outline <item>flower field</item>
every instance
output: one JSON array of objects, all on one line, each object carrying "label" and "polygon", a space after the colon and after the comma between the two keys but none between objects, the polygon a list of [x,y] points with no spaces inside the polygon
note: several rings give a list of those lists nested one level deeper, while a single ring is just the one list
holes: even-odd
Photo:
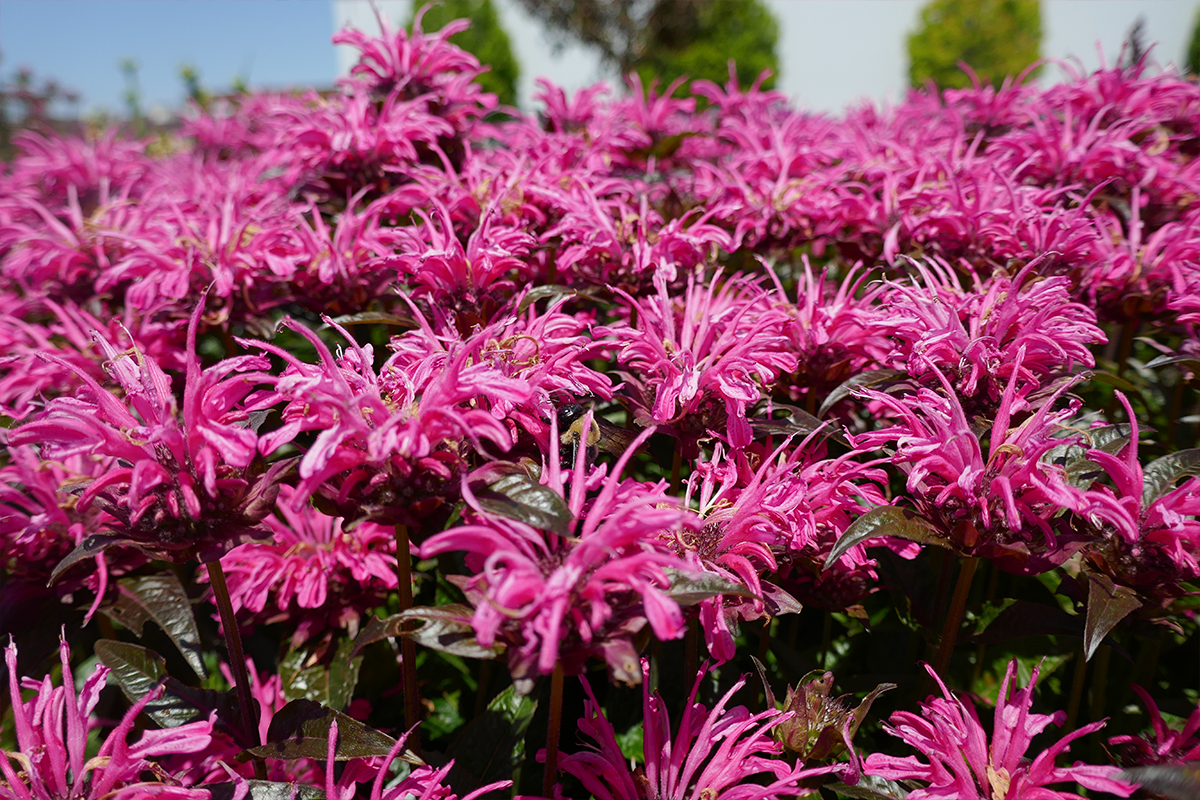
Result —
[{"label": "flower field", "polygon": [[761,800],[805,796],[881,799],[1200,796],[1200,602],[1200,84],[1168,71],[1105,68],[1044,89],[1015,77],[999,88],[913,92],[897,107],[856,106],[838,117],[808,113],[756,85],[595,86],[570,95],[543,80],[536,115],[503,108],[474,82],[483,67],[446,40],[466,22],[432,33],[337,34],[362,56],[335,93],[246,94],[192,109],[175,132],[140,140],[112,129],[83,139],[25,131],[0,175],[0,615],[7,646],[0,704],[0,797],[4,800],[328,800],[531,796],[615,800]]}]

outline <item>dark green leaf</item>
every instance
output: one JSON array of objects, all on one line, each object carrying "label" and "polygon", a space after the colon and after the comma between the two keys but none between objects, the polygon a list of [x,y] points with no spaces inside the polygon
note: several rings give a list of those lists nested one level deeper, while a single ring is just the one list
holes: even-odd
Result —
[{"label": "dark green leaf", "polygon": [[1140,391],[1138,387],[1125,378],[1109,372],[1103,371],[1094,371],[1091,375],[1091,380],[1119,389],[1125,392],[1136,393]]},{"label": "dark green leaf", "polygon": [[[325,792],[313,786],[302,784],[252,780],[248,780],[244,782],[248,789],[248,794],[244,795],[244,800],[325,800]],[[212,800],[234,800],[240,785],[228,781],[228,783],[206,784],[202,787],[210,792]]]},{"label": "dark green leaf", "polygon": [[1143,470],[1144,482],[1142,503],[1144,509],[1164,494],[1179,478],[1200,475],[1200,449],[1188,449],[1166,455],[1148,464]]},{"label": "dark green leaf", "polygon": [[109,639],[98,640],[95,646],[95,654],[111,671],[119,686],[131,702],[136,702],[156,688],[166,677],[165,659],[153,650],[140,646]]},{"label": "dark green leaf", "polygon": [[929,522],[912,510],[891,506],[881,506],[870,510],[853,522],[839,538],[822,568],[827,570],[855,545],[874,538],[889,536],[924,544],[948,547],[948,543]]},{"label": "dark green leaf", "polygon": [[1200,765],[1190,763],[1179,765],[1159,765],[1129,768],[1122,771],[1115,777],[1128,782],[1138,784],[1145,791],[1169,800],[1194,800],[1200,796]]},{"label": "dark green leaf", "polygon": [[756,435],[779,435],[788,436],[795,435],[808,436],[819,431],[822,438],[831,438],[840,443],[846,444],[845,438],[837,425],[830,422],[823,421],[804,410],[797,407],[772,402],[769,407],[770,417],[757,416],[767,412],[766,406],[755,409],[754,414],[748,420]]},{"label": "dark green leaf", "polygon": [[[333,722],[337,723],[338,730],[334,760],[339,761],[387,755],[396,743],[395,739],[348,716],[310,700],[300,699],[289,702],[275,714],[269,727],[266,744],[249,750],[250,754],[259,757],[287,760],[310,758],[324,763],[327,757],[329,736]],[[407,750],[399,756],[410,763],[419,764],[424,763]]]},{"label": "dark green leaf", "polygon": [[880,383],[897,379],[905,375],[903,371],[892,369],[879,369],[861,373],[846,380],[832,391],[823,402],[817,412],[817,417],[822,417],[835,405],[852,394],[855,389],[867,387]]},{"label": "dark green leaf", "polygon": [[[417,327],[416,321],[411,316],[377,312],[364,312],[353,314],[343,315],[332,319],[333,322],[344,327],[363,324],[373,324],[412,328]],[[331,326],[324,324],[317,330],[325,330]]]},{"label": "dark green leaf", "polygon": [[897,684],[891,683],[881,683],[867,695],[851,713],[851,717],[853,721],[849,731],[849,735],[852,739],[861,725],[875,700],[882,694],[893,689],[897,688]]},{"label": "dark green leaf", "polygon": [[564,499],[556,492],[538,482],[522,465],[510,462],[495,462],[488,467],[477,487],[474,481],[471,488],[480,506],[485,510],[495,514],[520,521],[538,529],[564,536],[569,536],[574,518]]},{"label": "dark green leaf", "polygon": [[532,304],[549,297],[552,303],[562,297],[573,297],[582,296],[595,299],[595,294],[578,290],[567,286],[547,284],[535,287],[527,292],[523,297],[518,306],[518,313],[525,312]]},{"label": "dark green leaf", "polygon": [[1115,584],[1107,575],[1092,573],[1088,575],[1089,588],[1084,636],[1084,645],[1085,659],[1089,661],[1100,644],[1110,631],[1124,618],[1142,605],[1133,589]]},{"label": "dark green leaf", "polygon": [[204,679],[207,675],[202,659],[198,629],[189,599],[181,583],[173,572],[165,571],[156,575],[126,578],[118,581],[118,600],[103,611],[106,615],[128,628],[138,637],[142,638],[145,621],[153,621],[169,636],[197,677]]},{"label": "dark green leaf", "polygon": [[519,696],[511,685],[493,699],[484,713],[470,722],[448,750],[447,755],[456,761],[447,781],[461,792],[474,790],[486,784],[511,779],[514,769],[523,761],[525,733],[536,709],[537,701],[531,696]]},{"label": "dark green leaf", "polygon": [[1176,355],[1172,356],[1162,355],[1153,359],[1145,365],[1149,368],[1155,368],[1170,365],[1185,365],[1192,370],[1200,370],[1200,358],[1194,355]]},{"label": "dark green leaf", "polygon": [[862,775],[856,785],[852,786],[839,782],[833,782],[824,784],[823,788],[829,789],[841,796],[858,800],[904,800],[909,794],[905,788],[896,782],[873,775]]},{"label": "dark green leaf", "polygon": [[664,593],[681,606],[691,606],[711,597],[722,595],[732,595],[751,598],[756,597],[747,587],[716,574],[706,572],[690,573],[668,568],[664,570],[670,581],[670,586]]},{"label": "dark green leaf", "polygon": [[284,697],[289,700],[304,698],[321,703],[339,711],[344,711],[352,698],[354,689],[357,683],[362,660],[361,656],[351,657],[355,644],[346,638],[340,638],[331,659],[315,659],[309,651],[302,649],[291,650],[282,660],[279,670]]}]

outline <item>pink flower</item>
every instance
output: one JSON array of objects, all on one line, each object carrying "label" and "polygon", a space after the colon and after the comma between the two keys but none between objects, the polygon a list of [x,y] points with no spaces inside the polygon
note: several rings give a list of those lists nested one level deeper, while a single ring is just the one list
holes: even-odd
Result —
[{"label": "pink flower", "polygon": [[317,492],[355,520],[366,516],[381,522],[410,524],[442,507],[445,497],[457,491],[456,480],[465,464],[463,442],[484,454],[490,445],[505,451],[512,445],[512,433],[488,408],[500,402],[519,404],[529,400],[529,389],[523,382],[505,377],[490,365],[477,360],[481,341],[430,354],[404,369],[387,365],[377,374],[370,345],[361,348],[345,330],[326,318],[350,343],[350,348],[336,358],[314,333],[288,318],[282,323],[311,342],[321,361],[310,366],[282,348],[260,342],[244,342],[279,356],[287,365],[282,375],[273,378],[274,388],[259,399],[258,407],[265,408],[284,402],[282,427],[264,436],[259,445],[264,454],[290,443],[303,431],[320,431],[299,463],[299,481],[291,502],[295,510]]},{"label": "pink flower", "polygon": [[1200,705],[1192,712],[1179,730],[1169,727],[1164,720],[1155,701],[1142,687],[1133,684],[1132,689],[1138,694],[1150,715],[1152,728],[1147,736],[1122,735],[1109,738],[1110,745],[1122,745],[1122,762],[1128,765],[1146,766],[1164,764],[1181,764],[1200,760]]},{"label": "pink flower", "polygon": [[910,800],[941,798],[957,800],[1043,800],[1076,798],[1076,794],[1047,788],[1049,784],[1073,781],[1093,791],[1105,791],[1127,798],[1136,788],[1115,778],[1121,768],[1077,763],[1061,769],[1054,764],[1059,755],[1068,751],[1070,742],[1104,727],[1105,721],[1095,722],[1075,730],[1028,761],[1026,754],[1033,739],[1052,722],[1060,726],[1067,716],[1063,710],[1050,715],[1032,713],[1033,693],[1040,669],[1035,668],[1028,687],[1009,693],[1016,670],[1016,660],[1009,664],[997,698],[991,745],[972,704],[955,697],[931,668],[925,666],[941,688],[943,697],[933,697],[921,705],[921,715],[901,711],[893,714],[885,730],[914,747],[928,759],[927,764],[915,756],[899,757],[871,753],[865,760],[864,772],[895,780],[918,780],[929,784],[910,793]]},{"label": "pink flower", "polygon": [[617,743],[614,727],[604,716],[587,680],[582,681],[587,695],[584,718],[578,722],[578,729],[596,742],[589,749],[562,757],[559,768],[577,777],[597,800],[772,800],[777,797],[806,795],[812,790],[801,785],[802,779],[831,771],[830,766],[805,770],[802,762],[792,766],[778,757],[782,746],[771,738],[770,730],[793,715],[773,708],[754,715],[743,706],[727,707],[733,695],[746,683],[743,675],[710,710],[695,699],[708,667],[699,671],[676,732],[672,737],[670,719],[661,695],[649,692],[649,662],[642,658],[644,725],[644,766],[633,771]]},{"label": "pink flower", "polygon": [[[469,523],[432,536],[420,549],[424,558],[455,550],[467,551],[467,567],[477,573],[464,586],[475,608],[471,623],[481,645],[506,644],[510,670],[519,691],[527,692],[538,674],[550,674],[561,660],[568,673],[580,673],[589,655],[603,655],[614,678],[633,684],[639,679],[632,637],[648,622],[660,640],[678,638],[685,630],[680,606],[664,593],[670,583],[665,568],[689,569],[688,564],[671,553],[665,540],[674,530],[695,528],[695,520],[658,486],[618,480],[633,452],[650,436],[651,428],[634,441],[607,476],[603,466],[588,475],[585,468],[586,448],[578,448],[574,471],[560,470],[557,448],[551,448],[549,464],[542,470],[543,488],[558,495],[573,517],[567,536],[539,529],[523,522],[486,511],[477,503],[465,477],[463,493],[469,509],[465,516]],[[589,504],[586,492],[596,486],[600,492]],[[557,423],[552,420],[552,436],[557,439]]]},{"label": "pink flower", "polygon": [[221,558],[235,611],[247,611],[266,624],[287,620],[294,624],[293,647],[331,625],[347,628],[354,637],[362,614],[385,601],[387,593],[397,587],[394,530],[365,520],[347,532],[340,517],[330,517],[306,505],[296,508],[292,506],[293,488],[282,485],[276,512],[263,520],[274,536],[271,542],[248,542],[232,549]]},{"label": "pink flower", "polygon": [[83,513],[95,502],[112,518],[105,524],[119,540],[161,557],[187,559],[198,553],[203,559],[217,557],[231,541],[260,534],[260,522],[273,504],[276,469],[255,475],[249,468],[256,454],[257,437],[239,405],[259,381],[269,361],[256,355],[231,358],[202,373],[195,351],[196,330],[203,307],[202,301],[193,313],[189,329],[183,404],[179,410],[169,379],[159,365],[136,348],[120,353],[98,333],[95,338],[108,359],[110,373],[124,393],[120,399],[68,362],[46,357],[77,374],[84,387],[77,397],[56,397],[38,417],[12,432],[8,440],[14,445],[40,443],[42,459],[61,459],[77,455],[118,460],[118,466],[92,481],[80,496],[77,509]]},{"label": "pink flower", "polygon": [[[860,393],[896,419],[892,426],[851,437],[857,452],[873,451],[886,443],[896,443],[890,460],[907,473],[906,487],[918,508],[952,547],[960,552],[987,557],[1006,570],[1027,573],[1043,572],[1062,562],[1080,547],[1079,537],[1064,529],[1059,513],[1070,497],[1061,467],[1043,462],[1040,457],[1064,440],[1052,437],[1075,412],[1078,400],[1063,410],[1052,409],[1072,383],[1065,383],[1031,409],[1015,393],[1026,350],[1019,349],[990,433],[987,455],[947,377],[934,365],[928,366],[942,385],[943,394],[923,387],[914,393],[900,396],[865,388]],[[1019,413],[1033,411],[1017,425],[1012,425]]]},{"label": "pink flower", "polygon": [[618,361],[632,370],[626,380],[635,391],[639,415],[646,421],[673,427],[681,440],[685,457],[694,457],[698,438],[723,437],[733,449],[747,446],[753,437],[746,411],[781,373],[795,370],[797,363],[786,336],[787,313],[771,304],[769,295],[748,278],[734,277],[721,284],[719,274],[706,286],[691,273],[685,295],[672,298],[664,282],[657,280],[657,295],[637,300],[622,292],[627,305],[637,313],[637,325],[619,324],[596,329],[596,336],[608,335],[618,343]]},{"label": "pink flower", "polygon": [[[49,676],[38,682],[29,678],[18,681],[16,645],[10,644],[5,653],[18,750],[0,752],[0,800],[133,800],[151,795],[169,800],[207,800],[208,791],[189,788],[159,771],[159,779],[147,779],[143,774],[156,768],[153,759],[172,754],[200,752],[211,743],[213,720],[191,722],[169,729],[145,731],[135,744],[127,741],[144,706],[158,695],[151,691],[127,712],[119,724],[105,737],[96,756],[87,760],[86,749],[91,716],[110,670],[99,665],[77,693],[72,678],[68,645],[62,640],[59,650],[65,685],[54,687]],[[22,699],[20,685],[37,693],[28,701]]]}]

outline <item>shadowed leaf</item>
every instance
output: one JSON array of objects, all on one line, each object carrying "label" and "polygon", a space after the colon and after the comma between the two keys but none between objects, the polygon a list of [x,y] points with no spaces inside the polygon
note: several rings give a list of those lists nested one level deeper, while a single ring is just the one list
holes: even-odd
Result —
[{"label": "shadowed leaf", "polygon": [[912,510],[889,506],[880,506],[867,512],[852,523],[840,537],[825,562],[823,569],[829,569],[854,546],[870,539],[889,536],[919,543],[947,547],[947,542],[929,522]]},{"label": "shadowed leaf", "polygon": [[[363,312],[354,314],[343,315],[332,319],[333,322],[344,327],[366,324],[375,325],[383,325],[412,328],[417,327],[415,320],[411,316],[379,312]],[[317,330],[324,330],[329,328],[329,324],[324,324]]]},{"label": "shadowed leaf", "polygon": [[988,645],[1028,636],[1064,635],[1083,636],[1083,622],[1079,617],[1068,614],[1059,607],[1018,599],[1005,608],[979,633],[969,638],[970,642],[980,645]]},{"label": "shadowed leaf", "polygon": [[54,584],[63,572],[83,560],[92,558],[113,546],[130,545],[135,545],[134,541],[115,536],[100,534],[94,534],[87,537],[55,566],[47,583],[48,586]]},{"label": "shadowed leaf", "polygon": [[454,759],[455,763],[448,777],[448,782],[460,791],[472,791],[486,784],[511,779],[514,771],[524,759],[525,733],[537,707],[537,699],[530,696],[519,696],[511,685],[493,699],[484,713],[470,722],[450,747],[446,756]]},{"label": "shadowed leaf", "polygon": [[842,444],[846,444],[845,437],[835,424],[824,421],[800,408],[773,402],[769,407],[770,417],[757,416],[767,412],[767,407],[763,406],[755,409],[754,414],[748,421],[756,435],[780,435],[787,436],[796,435],[807,436],[819,431],[822,438],[830,438]]},{"label": "shadowed leaf", "polygon": [[352,698],[363,658],[350,656],[355,643],[346,638],[340,638],[330,663],[326,664],[323,659],[312,664],[312,655],[305,649],[291,650],[280,663],[279,671],[284,697],[289,700],[304,698],[321,703],[339,711],[344,711]]},{"label": "shadowed leaf", "polygon": [[201,657],[199,632],[188,596],[174,572],[166,571],[156,575],[123,579],[118,582],[118,600],[103,610],[106,615],[123,625],[141,639],[146,621],[153,621],[169,636],[195,674],[202,679],[208,676]]},{"label": "shadowed leaf", "polygon": [[[310,700],[299,699],[290,702],[275,714],[269,727],[266,744],[249,750],[253,756],[289,760],[312,758],[324,763],[327,755],[329,735],[332,723],[336,721],[338,729],[334,760],[339,761],[387,755],[396,742],[393,738],[346,715]],[[423,764],[420,758],[405,750],[399,758],[413,764]]]},{"label": "shadowed leaf", "polygon": [[1084,645],[1085,659],[1089,661],[1100,644],[1110,631],[1124,618],[1142,605],[1134,590],[1124,586],[1117,585],[1106,575],[1094,573],[1088,575],[1089,588],[1084,636]]}]

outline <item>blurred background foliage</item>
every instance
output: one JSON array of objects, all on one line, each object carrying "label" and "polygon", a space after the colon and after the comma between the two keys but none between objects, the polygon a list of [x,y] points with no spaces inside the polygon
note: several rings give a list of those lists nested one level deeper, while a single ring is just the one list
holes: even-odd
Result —
[{"label": "blurred background foliage", "polygon": [[974,0],[970,2],[955,0],[931,0],[921,8],[918,28],[909,34],[907,41],[910,83],[917,88],[932,80],[940,88],[964,88],[971,84],[970,77],[960,68],[960,61],[970,65],[982,83],[999,86],[1006,76],[1016,76],[1039,59],[1042,37],[1040,0]]}]

